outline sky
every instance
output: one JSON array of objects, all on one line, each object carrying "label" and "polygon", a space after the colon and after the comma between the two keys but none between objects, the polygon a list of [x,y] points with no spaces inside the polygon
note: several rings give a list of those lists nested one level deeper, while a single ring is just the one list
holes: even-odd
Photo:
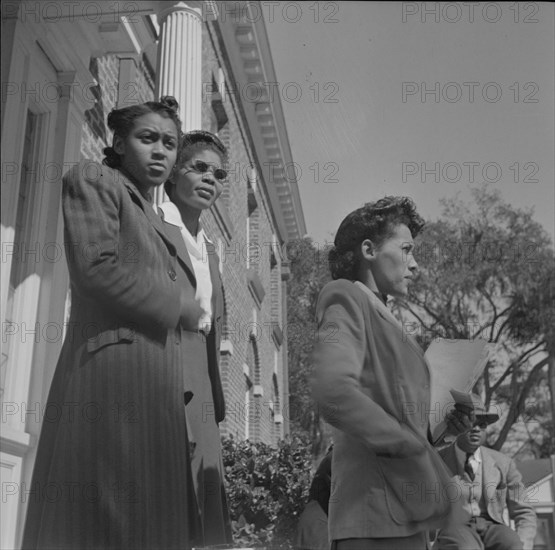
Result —
[{"label": "sky", "polygon": [[316,243],[330,242],[342,218],[357,207],[387,195],[411,195],[424,218],[435,219],[441,215],[440,199],[457,196],[468,200],[470,186],[488,185],[501,191],[503,199],[516,207],[534,209],[534,217],[555,240],[554,4],[533,2],[514,3],[354,2],[260,2],[267,29],[295,166],[288,173],[297,177],[308,234]]}]

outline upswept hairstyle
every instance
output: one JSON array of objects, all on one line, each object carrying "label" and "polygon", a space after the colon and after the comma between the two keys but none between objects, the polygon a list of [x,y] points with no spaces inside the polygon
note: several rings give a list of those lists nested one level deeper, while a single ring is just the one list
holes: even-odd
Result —
[{"label": "upswept hairstyle", "polygon": [[340,225],[335,236],[334,245],[328,253],[328,262],[332,278],[337,279],[342,278],[356,280],[360,262],[358,248],[365,239],[369,239],[377,246],[392,235],[396,226],[403,224],[408,227],[413,238],[418,234],[424,225],[424,220],[416,211],[416,206],[410,197],[404,197],[387,196],[377,201],[368,203],[347,215]]},{"label": "upswept hairstyle", "polygon": [[107,118],[107,122],[109,129],[113,131],[112,146],[104,148],[103,152],[105,157],[102,163],[112,168],[118,168],[121,164],[121,157],[113,148],[115,137],[126,138],[131,131],[137,118],[150,113],[156,113],[171,119],[175,123],[178,135],[181,136],[181,122],[178,115],[179,104],[173,96],[162,96],[159,102],[152,101],[118,109],[113,109],[109,114]]},{"label": "upswept hairstyle", "polygon": [[164,189],[169,198],[172,192],[172,188],[176,173],[183,167],[184,163],[191,159],[197,151],[211,150],[216,153],[220,158],[223,164],[227,163],[228,155],[227,150],[220,139],[216,135],[204,130],[193,130],[183,135],[179,151],[177,160],[169,180],[164,183]]},{"label": "upswept hairstyle", "polygon": [[193,156],[195,152],[205,150],[211,150],[218,154],[224,164],[227,160],[227,150],[219,138],[215,135],[207,131],[201,130],[194,130],[186,133],[183,137],[183,139],[176,163],[176,169],[178,169]]}]

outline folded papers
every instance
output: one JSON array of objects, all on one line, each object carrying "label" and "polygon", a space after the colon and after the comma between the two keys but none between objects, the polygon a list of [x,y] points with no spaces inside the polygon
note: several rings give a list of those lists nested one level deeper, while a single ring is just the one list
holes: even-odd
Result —
[{"label": "folded papers", "polygon": [[[444,436],[447,427],[444,421],[445,415],[453,408],[455,403],[461,400],[461,404],[465,404],[465,399],[470,399],[470,408],[473,406],[469,393],[484,370],[487,363],[492,345],[485,340],[480,338],[469,340],[461,339],[455,340],[438,338],[432,341],[425,354],[426,359],[430,370],[431,382],[430,427],[434,443],[438,442]],[[456,402],[450,390],[455,390]]]}]

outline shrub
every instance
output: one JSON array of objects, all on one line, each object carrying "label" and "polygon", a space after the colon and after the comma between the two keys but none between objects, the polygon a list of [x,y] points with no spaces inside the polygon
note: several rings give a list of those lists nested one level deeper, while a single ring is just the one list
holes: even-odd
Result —
[{"label": "shrub", "polygon": [[312,463],[309,444],[297,436],[290,439],[280,441],[276,449],[263,443],[252,443],[248,441],[237,441],[230,437],[222,438],[223,460],[229,506],[235,544],[283,550],[292,549],[298,519],[305,505],[311,480],[311,467]]}]

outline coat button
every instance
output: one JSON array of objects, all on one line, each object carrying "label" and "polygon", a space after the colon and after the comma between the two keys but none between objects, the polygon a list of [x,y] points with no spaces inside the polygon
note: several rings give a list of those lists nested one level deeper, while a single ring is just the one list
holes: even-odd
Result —
[{"label": "coat button", "polygon": [[176,277],[176,272],[172,269],[168,271],[168,274],[171,280],[174,281],[176,280],[177,276]]}]

